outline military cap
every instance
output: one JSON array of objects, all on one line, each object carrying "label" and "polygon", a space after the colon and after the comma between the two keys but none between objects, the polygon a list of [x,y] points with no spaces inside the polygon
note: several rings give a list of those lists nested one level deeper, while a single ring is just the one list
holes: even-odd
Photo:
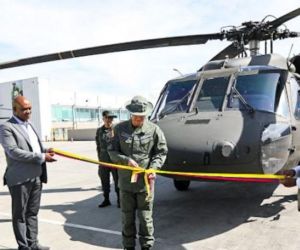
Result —
[{"label": "military cap", "polygon": [[107,117],[116,118],[117,116],[110,111],[106,110],[102,112],[102,117]]},{"label": "military cap", "polygon": [[153,107],[152,103],[150,102],[145,98],[141,96],[134,96],[130,102],[126,105],[126,109],[133,115],[141,116],[145,116],[149,114],[152,111]]}]

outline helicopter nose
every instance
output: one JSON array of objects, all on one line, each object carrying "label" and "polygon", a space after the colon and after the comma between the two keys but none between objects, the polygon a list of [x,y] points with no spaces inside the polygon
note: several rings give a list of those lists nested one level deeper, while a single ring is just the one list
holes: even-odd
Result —
[{"label": "helicopter nose", "polygon": [[[253,124],[253,119],[249,118],[246,124],[244,121],[244,117],[238,113],[220,114],[209,113],[191,115],[183,119],[178,115],[171,116],[159,121],[158,125],[161,127],[165,134],[169,148],[168,159],[168,165],[177,170],[184,169],[199,171],[212,171],[214,170],[224,172],[232,172],[238,168],[244,170],[244,165],[253,164],[259,167],[259,160],[257,155],[261,133],[257,124]],[[254,171],[260,171],[257,167]]]},{"label": "helicopter nose", "polygon": [[[182,118],[181,114],[166,117],[158,123],[164,132],[167,140],[169,150],[168,155],[168,161],[166,165],[166,169],[181,171],[223,172],[256,173],[272,173],[276,170],[278,166],[285,163],[288,152],[283,151],[290,145],[290,133],[287,137],[285,132],[290,130],[285,126],[275,125],[269,126],[270,123],[278,124],[273,114],[258,112],[253,115],[246,113],[228,111],[221,114],[213,113],[204,113],[192,114]],[[280,138],[283,137],[280,141],[281,150],[279,150],[278,132]],[[283,159],[279,163],[277,159]]]}]

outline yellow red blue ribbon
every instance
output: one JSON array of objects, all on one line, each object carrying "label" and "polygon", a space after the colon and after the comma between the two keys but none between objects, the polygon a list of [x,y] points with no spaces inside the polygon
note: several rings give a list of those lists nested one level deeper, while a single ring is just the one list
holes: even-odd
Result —
[{"label": "yellow red blue ribbon", "polygon": [[88,158],[83,156],[58,149],[52,149],[58,155],[78,160],[96,164],[106,167],[117,169],[128,170],[132,171],[132,176],[131,181],[135,182],[138,174],[144,173],[144,179],[149,199],[151,194],[151,189],[150,182],[148,177],[150,173],[155,173],[163,175],[171,175],[184,177],[197,178],[209,180],[227,181],[250,182],[277,182],[286,178],[284,175],[266,174],[248,174],[226,173],[211,173],[189,172],[169,171],[163,170],[147,169],[139,168],[123,165],[104,162]]}]

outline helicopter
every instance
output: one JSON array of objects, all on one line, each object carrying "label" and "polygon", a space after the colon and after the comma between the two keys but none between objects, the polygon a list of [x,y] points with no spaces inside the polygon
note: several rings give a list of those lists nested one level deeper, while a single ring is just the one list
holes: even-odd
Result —
[{"label": "helicopter", "polygon": [[[300,36],[299,32],[290,31],[286,27],[279,29],[284,23],[300,15],[300,7],[272,21],[266,21],[268,16],[261,21],[247,21],[238,26],[229,26],[216,33],[181,36],[152,39],[105,45],[61,52],[16,60],[0,64],[0,69],[9,68],[85,56],[125,51],[165,47],[204,44],[210,40],[226,40],[232,43],[221,51],[195,73],[181,76],[166,83],[161,92],[151,115],[150,119],[162,129],[167,139],[169,151],[163,170],[182,172],[221,173],[253,173],[272,174],[284,169],[289,169],[297,165],[300,160],[300,54],[289,58],[273,53],[273,42],[279,39],[296,38]],[[193,177],[167,176],[173,178],[175,187],[179,190],[187,190]],[[264,53],[260,54],[260,42],[265,42]]]}]

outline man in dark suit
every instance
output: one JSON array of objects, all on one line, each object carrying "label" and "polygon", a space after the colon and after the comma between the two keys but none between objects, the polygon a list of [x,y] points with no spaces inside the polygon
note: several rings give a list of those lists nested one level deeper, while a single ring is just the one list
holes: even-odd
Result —
[{"label": "man in dark suit", "polygon": [[29,119],[31,115],[31,103],[23,96],[17,96],[13,101],[13,115],[10,119],[0,126],[0,141],[5,151],[7,167],[4,177],[4,184],[7,184],[12,198],[12,220],[15,237],[18,244],[18,249],[27,250],[45,250],[50,248],[39,244],[37,239],[38,229],[38,224],[37,217],[40,206],[40,202],[42,187],[42,182],[46,183],[47,179],[46,162],[55,162],[53,150],[44,148],[39,137]]}]

